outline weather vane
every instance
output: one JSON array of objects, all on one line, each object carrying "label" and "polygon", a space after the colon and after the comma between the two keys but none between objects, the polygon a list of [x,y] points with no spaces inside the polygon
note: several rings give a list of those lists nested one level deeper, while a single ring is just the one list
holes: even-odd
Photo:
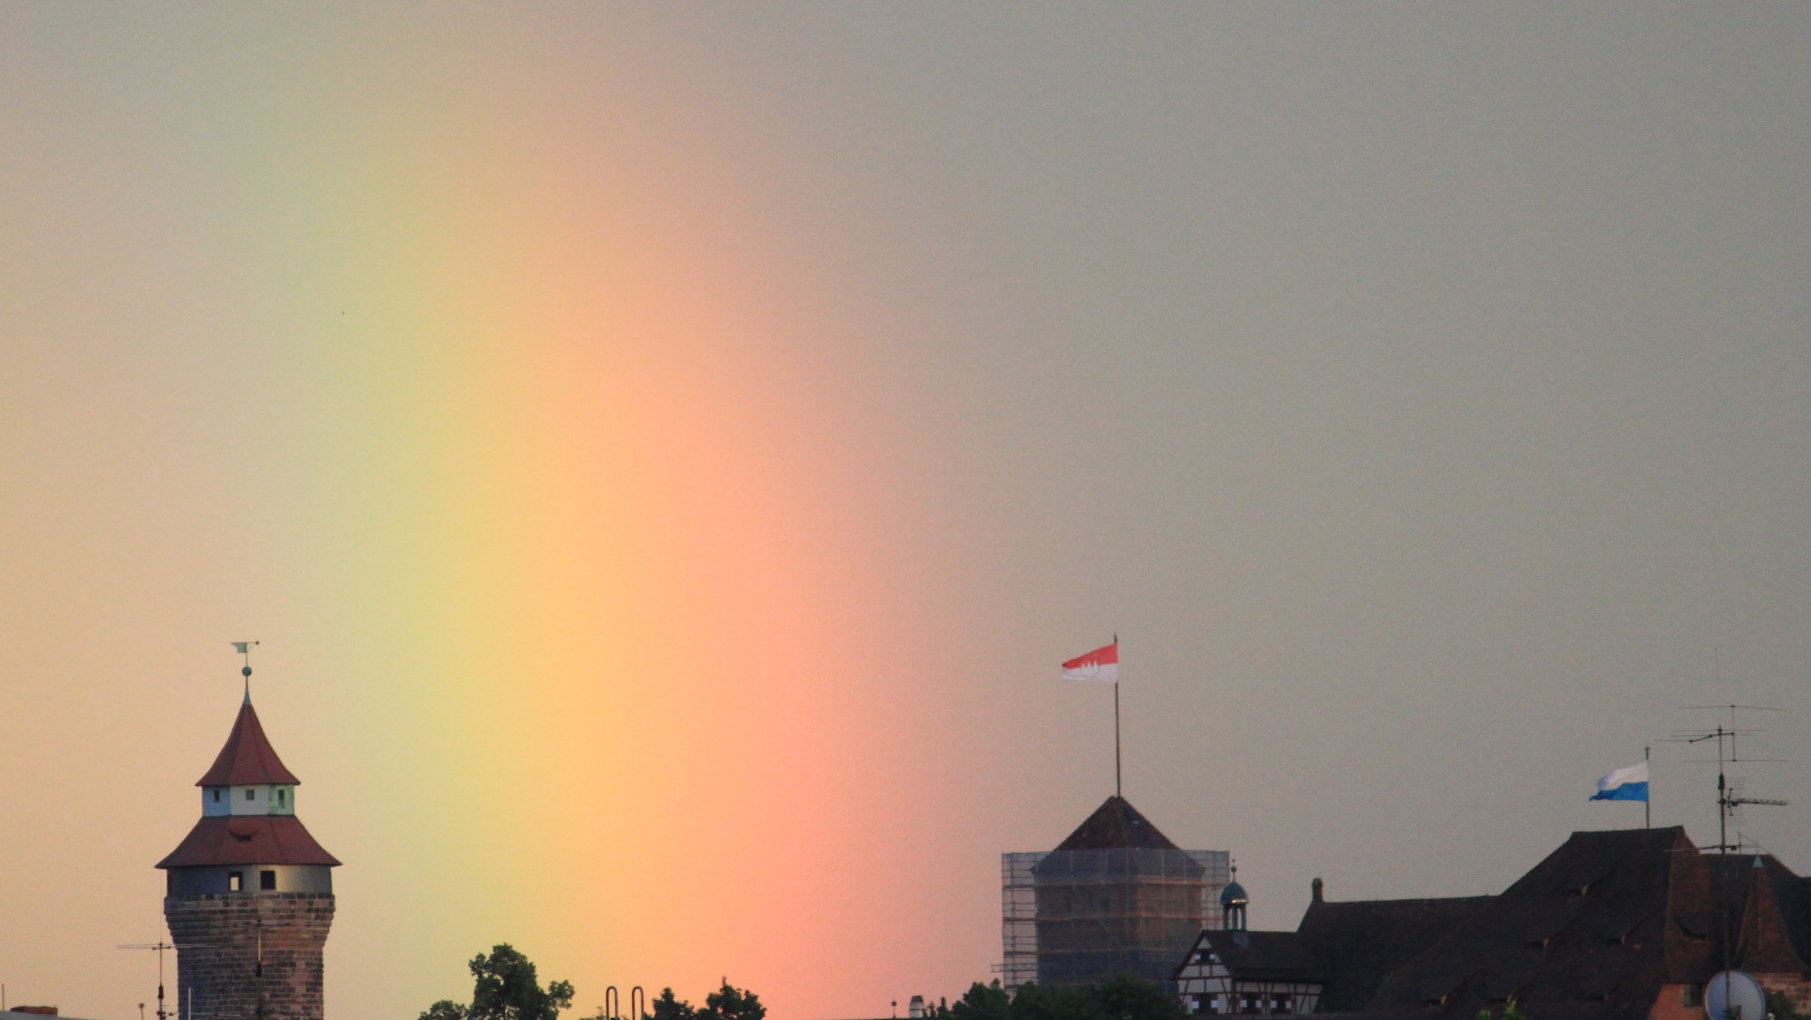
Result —
[{"label": "weather vane", "polygon": [[249,679],[253,671],[249,664],[249,653],[251,647],[259,645],[259,641],[241,641],[231,642],[236,651],[244,657],[244,664],[241,671],[244,679],[244,700],[249,704]]}]

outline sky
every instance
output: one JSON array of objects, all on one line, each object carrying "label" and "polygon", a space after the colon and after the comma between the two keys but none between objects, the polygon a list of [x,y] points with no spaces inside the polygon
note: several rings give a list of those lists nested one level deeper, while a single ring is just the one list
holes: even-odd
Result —
[{"label": "sky", "polygon": [[257,639],[251,697],[299,788],[298,814],[341,866],[325,991],[333,1020],[402,1019],[471,990],[465,960],[509,941],[594,1010],[611,984],[702,996],[724,979],[757,992],[779,1020],[884,1016],[913,994],[953,997],[999,962],[999,853],[1051,848],[1114,789],[1110,690],[1058,681],[1059,662],[1120,637],[1126,795],[1179,845],[1233,852],[1257,928],[1293,928],[1318,875],[1333,900],[1499,892],[1575,830],[1641,825],[1638,806],[1586,802],[1597,777],[1653,751],[1653,820],[1715,841],[1714,766],[1668,737],[1719,721],[1696,704],[1753,704],[1743,790],[1796,803],[1747,811],[1739,831],[1801,872],[1810,869],[1811,668],[1811,12],[1801,5],[78,4],[0,4],[0,946],[7,1001],[120,1020],[154,995],[154,957],[114,946],[162,938],[160,860],[199,816],[195,783],[226,737],[242,692],[232,641]]}]

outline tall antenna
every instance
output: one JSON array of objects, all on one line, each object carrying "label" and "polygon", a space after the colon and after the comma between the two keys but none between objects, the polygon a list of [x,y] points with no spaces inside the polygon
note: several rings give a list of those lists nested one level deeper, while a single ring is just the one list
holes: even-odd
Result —
[{"label": "tall antenna", "polygon": [[[1772,758],[1744,758],[1739,757],[1738,738],[1743,735],[1753,736],[1765,731],[1740,728],[1737,724],[1737,710],[1780,712],[1784,709],[1761,706],[1729,704],[1686,706],[1686,710],[1728,712],[1728,724],[1719,721],[1714,730],[1676,731],[1674,742],[1693,744],[1716,742],[1717,798],[1719,833],[1716,849],[1718,854],[1718,880],[1716,884],[1723,902],[1721,912],[1723,969],[1726,973],[1731,967],[1732,944],[1731,921],[1733,897],[1729,889],[1729,872],[1727,857],[1730,850],[1741,852],[1740,833],[1736,844],[1730,843],[1729,828],[1739,808],[1746,806],[1788,806],[1788,800],[1743,796],[1729,780],[1727,774],[1729,765],[1745,762],[1771,762],[1783,760]],[[1698,759],[1687,763],[1712,763],[1712,759]]]},{"label": "tall antenna", "polygon": [[244,679],[244,702],[249,704],[249,679],[253,671],[249,664],[249,651],[251,647],[259,645],[259,641],[241,641],[231,642],[236,651],[244,657],[244,662],[241,673]]},{"label": "tall antenna", "polygon": [[1730,844],[1728,828],[1739,808],[1746,806],[1788,806],[1787,800],[1743,796],[1730,781],[1727,774],[1730,764],[1783,761],[1776,758],[1742,758],[1739,754],[1739,737],[1757,735],[1766,731],[1740,728],[1737,724],[1737,711],[1761,711],[1780,712],[1784,709],[1761,706],[1729,704],[1686,706],[1686,710],[1729,712],[1727,725],[1720,721],[1714,729],[1675,732],[1674,742],[1693,744],[1716,742],[1716,758],[1693,760],[1687,763],[1718,764],[1717,797],[1719,820],[1718,850],[1741,849],[1740,845]]},{"label": "tall antenna", "polygon": [[167,1020],[172,1014],[165,1009],[164,952],[168,950],[194,948],[187,945],[180,946],[167,942],[160,941],[155,943],[143,944],[123,944],[115,947],[120,949],[151,950],[157,952],[158,968],[157,1004],[156,1017],[160,1020]]}]

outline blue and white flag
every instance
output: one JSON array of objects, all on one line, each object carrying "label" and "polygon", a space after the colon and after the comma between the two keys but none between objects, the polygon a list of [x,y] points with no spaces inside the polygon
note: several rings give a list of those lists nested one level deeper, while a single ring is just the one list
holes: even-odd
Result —
[{"label": "blue and white flag", "polygon": [[1616,770],[1597,780],[1598,792],[1591,796],[1590,800],[1610,800],[1647,801],[1649,780],[1648,762],[1644,761],[1636,765]]}]

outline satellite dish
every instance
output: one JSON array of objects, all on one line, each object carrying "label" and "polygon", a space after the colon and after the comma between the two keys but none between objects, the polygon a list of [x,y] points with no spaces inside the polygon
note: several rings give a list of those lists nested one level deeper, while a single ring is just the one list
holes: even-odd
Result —
[{"label": "satellite dish", "polygon": [[1756,980],[1745,972],[1731,970],[1721,972],[1711,978],[1705,989],[1704,1006],[1707,1020],[1766,1020],[1766,1005],[1764,992]]}]

